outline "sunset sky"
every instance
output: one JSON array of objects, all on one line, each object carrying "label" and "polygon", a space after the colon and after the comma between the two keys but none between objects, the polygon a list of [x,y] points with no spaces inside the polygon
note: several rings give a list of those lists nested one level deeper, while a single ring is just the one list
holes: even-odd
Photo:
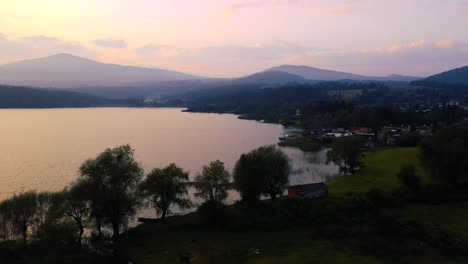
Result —
[{"label": "sunset sky", "polygon": [[281,64],[302,64],[316,67],[370,75],[386,75],[394,73],[423,76],[468,64],[468,0],[251,0],[44,0],[0,0],[0,64],[58,53],[68,53],[110,63],[165,68],[212,77],[230,77],[243,75]]}]

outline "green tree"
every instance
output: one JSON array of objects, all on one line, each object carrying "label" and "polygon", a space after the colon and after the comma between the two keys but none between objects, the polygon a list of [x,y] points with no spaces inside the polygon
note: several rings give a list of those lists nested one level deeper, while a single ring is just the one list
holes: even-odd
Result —
[{"label": "green tree", "polygon": [[421,186],[421,182],[419,177],[413,165],[402,165],[402,166],[397,176],[400,180],[403,186],[404,186],[408,189],[413,191],[417,191],[419,190]]},{"label": "green tree", "polygon": [[264,187],[264,181],[261,177],[259,166],[259,162],[258,158],[251,153],[247,154],[242,154],[239,160],[236,162],[233,174],[234,182],[235,189],[239,192],[241,196],[243,201],[247,203],[253,203],[257,201],[261,195],[262,191]]},{"label": "green tree", "polygon": [[217,160],[210,163],[209,166],[204,166],[202,173],[196,176],[195,181],[195,187],[197,191],[195,194],[197,197],[201,197],[207,201],[213,201],[222,202],[226,199],[228,195],[227,191],[229,187],[230,181],[230,176],[229,172],[225,168],[224,163],[218,160]]},{"label": "green tree", "polygon": [[128,144],[111,149],[107,149],[94,159],[86,161],[80,168],[81,175],[84,185],[88,186],[87,198],[91,201],[92,211],[97,223],[98,232],[100,233],[100,227],[102,223],[110,224],[113,232],[113,240],[117,239],[122,228],[126,226],[130,218],[134,216],[141,203],[140,197],[138,194],[138,187],[143,175],[143,171],[140,165],[134,158],[134,151]]},{"label": "green tree", "polygon": [[104,211],[106,204],[106,199],[107,201],[104,185],[104,179],[103,175],[106,173],[104,169],[96,164],[94,160],[89,160],[82,164],[80,169],[81,175],[87,175],[84,177],[80,178],[81,184],[85,185],[86,194],[86,198],[90,203],[90,213],[89,217],[93,219],[97,234],[98,237],[102,237],[102,228],[104,224]]},{"label": "green tree", "polygon": [[241,194],[243,201],[250,203],[256,202],[262,194],[270,196],[271,200],[275,200],[280,195],[284,192],[288,184],[291,167],[287,157],[278,147],[271,145],[269,146],[261,147],[241,156],[239,160],[236,163],[234,170],[234,183],[235,187]]},{"label": "green tree", "polygon": [[361,147],[361,141],[358,137],[354,136],[349,136],[337,139],[332,145],[332,149],[327,152],[327,164],[331,162],[335,164],[339,167],[340,173],[346,174],[353,174],[360,165]]},{"label": "green tree", "polygon": [[75,223],[71,219],[65,218],[60,219],[54,219],[51,221],[44,222],[37,231],[36,238],[40,240],[42,244],[46,244],[50,247],[57,248],[53,246],[60,245],[69,245],[77,242],[77,229]]},{"label": "green tree", "polygon": [[443,129],[433,136],[424,140],[421,144],[421,156],[423,164],[428,168],[434,178],[442,180],[454,185],[468,180],[468,122],[453,125]]},{"label": "green tree", "polygon": [[31,192],[26,192],[16,195],[16,193],[13,197],[3,201],[0,205],[0,211],[2,212],[3,218],[6,222],[9,227],[9,233],[13,235],[21,237],[24,242],[26,243],[28,234],[28,229],[36,223],[37,219],[37,193],[30,191]]},{"label": "green tree", "polygon": [[37,210],[38,224],[41,225],[49,219],[50,218],[55,216],[51,215],[51,207],[53,207],[54,201],[54,197],[57,193],[49,192],[41,192],[37,194]]},{"label": "green tree", "polygon": [[81,245],[82,241],[82,237],[84,232],[84,221],[89,214],[90,210],[90,203],[87,196],[88,192],[86,182],[78,180],[78,181],[66,188],[64,190],[58,198],[62,201],[57,203],[60,208],[59,210],[61,214],[72,219],[76,225],[77,231],[78,229],[77,240],[78,244]]},{"label": "green tree", "polygon": [[161,219],[165,219],[167,213],[170,213],[170,205],[176,205],[182,208],[187,208],[191,207],[191,203],[189,199],[187,199],[188,189],[187,191],[189,177],[188,172],[184,172],[183,169],[173,163],[162,169],[157,168],[152,170],[141,184],[140,188],[143,196],[147,198],[153,206],[157,213],[161,214]]},{"label": "green tree", "polygon": [[282,195],[286,188],[289,183],[289,175],[291,170],[291,166],[287,155],[278,148],[274,146],[266,146],[268,147],[261,148],[262,152],[265,172],[267,176],[266,179],[266,185],[262,193],[270,196],[271,200],[275,201],[277,197]]}]

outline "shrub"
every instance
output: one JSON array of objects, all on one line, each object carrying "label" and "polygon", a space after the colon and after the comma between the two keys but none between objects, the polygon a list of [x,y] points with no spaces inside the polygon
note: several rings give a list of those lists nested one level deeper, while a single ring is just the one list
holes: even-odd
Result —
[{"label": "shrub", "polygon": [[380,235],[385,235],[385,236],[394,234],[398,232],[400,232],[399,231],[401,227],[400,223],[397,221],[393,215],[386,213],[380,213],[376,216],[375,221],[375,225],[376,233]]},{"label": "shrub", "polygon": [[402,166],[397,176],[400,180],[403,186],[407,189],[416,192],[414,191],[419,191],[421,188],[421,183],[419,175],[417,174],[414,166],[412,165],[402,165]]},{"label": "shrub", "polygon": [[210,200],[198,206],[197,212],[201,218],[203,222],[213,225],[225,225],[227,220],[229,216],[228,207],[221,202],[214,200]]},{"label": "shrub", "polygon": [[66,245],[75,243],[77,240],[77,235],[78,231],[76,226],[74,222],[70,221],[65,221],[61,222],[47,222],[42,224],[36,234],[38,241],[49,244],[62,244]]},{"label": "shrub", "polygon": [[468,154],[468,122],[453,125],[443,129],[433,136],[422,141],[421,146],[421,156],[423,164],[427,167],[434,179],[439,179],[455,186],[468,182]]},{"label": "shrub", "polygon": [[441,228],[441,227],[430,224],[422,223],[414,221],[407,221],[401,223],[401,229],[405,234],[406,236],[411,237],[418,239],[427,244],[439,250],[444,254],[452,256],[467,256],[466,249],[468,245],[467,241],[461,236],[458,234]]},{"label": "shrub", "polygon": [[384,192],[378,189],[373,189],[367,193],[367,197],[372,204],[376,207],[381,208],[392,208],[396,207],[400,204],[400,200],[394,196],[396,195],[392,194],[394,193]]}]

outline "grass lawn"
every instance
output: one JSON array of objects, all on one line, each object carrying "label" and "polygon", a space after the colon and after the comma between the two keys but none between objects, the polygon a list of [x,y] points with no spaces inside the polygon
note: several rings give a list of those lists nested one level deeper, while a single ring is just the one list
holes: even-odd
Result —
[{"label": "grass lawn", "polygon": [[[121,246],[124,250],[124,254],[136,263],[181,263],[180,255],[189,252],[193,258],[191,263],[228,263],[272,264],[293,263],[350,264],[354,263],[365,264],[382,264],[405,263],[425,264],[430,263],[458,264],[466,263],[466,258],[459,261],[451,261],[426,247],[421,247],[414,241],[395,237],[377,235],[370,226],[351,226],[345,228],[347,235],[340,235],[340,228],[323,233],[319,230],[325,227],[314,226],[271,231],[231,231],[226,229],[203,226],[196,223],[194,215],[173,218],[169,218],[167,222],[158,224],[150,223],[141,225],[129,231],[122,237]],[[258,254],[249,254],[249,249],[258,249]]]},{"label": "grass lawn", "polygon": [[399,180],[396,176],[400,169],[401,165],[406,164],[411,164],[415,166],[419,175],[420,175],[424,184],[430,181],[428,174],[422,169],[419,159],[419,150],[416,148],[389,148],[387,149],[378,149],[367,154],[363,160],[365,167],[361,169],[353,175],[341,176],[327,182],[329,189],[331,195],[343,194],[349,192],[367,192],[374,188],[382,190],[390,190],[400,186]]},{"label": "grass lawn", "polygon": [[415,220],[422,222],[434,224],[439,225],[443,228],[459,234],[463,236],[468,240],[468,201],[463,203],[454,204],[432,205],[414,205],[408,206],[403,209],[399,212],[400,217],[404,219],[408,219]]},{"label": "grass lawn", "polygon": [[[287,228],[270,231],[255,230],[233,231],[227,228],[210,227],[202,224],[196,213],[184,216],[171,217],[164,222],[143,224],[126,232],[122,237],[121,246],[125,255],[130,257],[135,263],[180,263],[180,256],[189,253],[192,257],[192,263],[249,263],[253,264],[298,263],[331,263],[346,264],[350,263],[371,264],[404,263],[430,264],[468,263],[466,258],[456,261],[438,253],[415,238],[377,234],[373,226],[368,223],[337,226],[327,223],[320,226],[313,225],[298,227],[293,225]],[[377,150],[367,154],[364,160],[366,166],[354,175],[339,177],[329,182],[331,195],[336,195],[348,192],[365,192],[375,188],[390,190],[399,187],[400,183],[396,176],[402,164],[408,163],[415,165],[424,182],[429,182],[429,177],[420,167],[417,148],[390,148]],[[468,238],[468,202],[458,204],[431,205],[415,204],[396,209],[392,209],[395,217],[440,225],[444,229],[453,231]],[[258,254],[252,254],[252,249],[258,250]]]},{"label": "grass lawn", "polygon": [[[193,255],[192,263],[312,263],[335,263],[339,264],[358,263],[365,264],[384,263],[388,262],[354,252],[346,248],[338,248],[330,242],[319,238],[315,235],[314,230],[305,228],[271,232],[261,231],[235,232],[222,229],[196,226],[196,228],[188,226],[184,227],[183,222],[172,226],[153,224],[145,224],[138,227],[128,233],[123,240],[126,253],[137,263],[180,263],[179,255],[185,252],[189,252]],[[251,248],[259,249],[258,255],[248,253]]]}]

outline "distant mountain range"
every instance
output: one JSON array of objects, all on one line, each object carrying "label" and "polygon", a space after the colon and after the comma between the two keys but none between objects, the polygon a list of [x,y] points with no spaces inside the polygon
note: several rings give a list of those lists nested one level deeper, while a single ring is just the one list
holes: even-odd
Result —
[{"label": "distant mountain range", "polygon": [[196,79],[195,76],[168,70],[109,64],[99,62],[67,54],[58,54],[52,56],[41,58],[21,61],[6,65],[0,66],[0,84],[13,85],[19,85],[37,87],[62,88],[71,88],[95,86],[115,86],[138,85],[167,81]]},{"label": "distant mountain range", "polygon": [[274,67],[266,70],[265,72],[284,72],[296,75],[308,80],[327,81],[353,80],[357,81],[361,80],[378,81],[393,81],[408,82],[416,80],[421,79],[421,77],[408,76],[398,75],[395,74],[383,77],[367,76],[359,75],[350,73],[328,70],[321,69],[307,66],[285,65]]},{"label": "distant mountain range", "polygon": [[[422,79],[410,76],[392,75],[385,77],[374,77],[321,69],[305,66],[283,65],[238,78],[204,78],[173,71],[102,63],[66,54],[59,54],[53,56],[31,60],[27,60],[0,66],[0,108],[59,107],[78,107],[128,105],[138,105],[144,99],[177,98],[177,95],[187,94],[196,95],[195,91],[202,90],[216,97],[217,91],[233,92],[242,89],[253,90],[266,87],[279,87],[285,84],[310,84],[324,81],[383,82],[394,81],[422,86],[439,87],[457,87],[461,84],[468,85],[468,66],[451,70]],[[66,90],[52,89],[46,88],[61,88]]]},{"label": "distant mountain range", "polygon": [[244,77],[234,79],[230,82],[239,83],[251,83],[272,84],[279,84],[295,82],[306,82],[307,80],[302,76],[282,71],[265,71],[257,73]]},{"label": "distant mountain range", "polygon": [[249,75],[237,78],[205,78],[169,70],[118,65],[103,63],[67,54],[58,54],[52,56],[36,59],[21,61],[5,65],[0,65],[0,108],[61,107],[76,107],[130,105],[139,105],[143,99],[159,99],[175,98],[179,95],[188,94],[195,96],[197,91],[210,94],[216,99],[218,92],[224,91],[230,93],[240,90],[253,90],[266,87],[280,87],[286,84],[311,84],[324,81],[381,82],[399,82],[406,83],[410,82],[414,85],[444,87],[449,85],[468,84],[468,66],[441,73],[422,79],[418,77],[397,75],[392,75],[385,77],[375,77],[322,69],[306,66],[282,65]]},{"label": "distant mountain range", "polygon": [[[67,54],[58,54],[53,56],[21,61],[5,65],[0,65],[0,84],[53,88],[112,87],[136,87],[149,86],[159,83],[177,81],[188,81],[207,78],[199,77],[192,75],[169,70],[109,64],[99,62]],[[210,79],[211,83],[215,82],[224,83],[228,82],[247,83],[281,84],[282,83],[312,81],[364,80],[387,81],[403,81],[407,82],[419,79],[419,77],[392,75],[385,77],[373,77],[315,68],[307,66],[282,65],[244,77],[228,79]]]}]

